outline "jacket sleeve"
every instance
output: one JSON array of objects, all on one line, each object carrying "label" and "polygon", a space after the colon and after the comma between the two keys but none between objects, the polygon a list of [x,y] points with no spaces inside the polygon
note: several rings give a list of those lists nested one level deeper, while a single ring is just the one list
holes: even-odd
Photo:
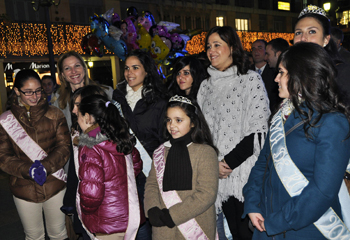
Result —
[{"label": "jacket sleeve", "polygon": [[143,163],[140,156],[139,152],[134,146],[132,153],[133,164],[135,177],[141,172],[143,167]]},{"label": "jacket sleeve", "polygon": [[148,210],[154,207],[157,207],[162,208],[161,203],[161,197],[159,188],[156,175],[155,167],[153,162],[148,176],[146,182],[145,187],[144,204],[144,208],[146,217],[148,217]]},{"label": "jacket sleeve", "polygon": [[219,173],[218,166],[217,155],[214,149],[209,146],[202,150],[201,158],[196,166],[197,176],[196,182],[197,182],[196,188],[194,190],[192,195],[182,200],[182,202],[175,205],[169,208],[169,212],[175,225],[177,226],[188,221],[189,220],[198,216],[206,211],[214,204],[217,197]]},{"label": "jacket sleeve", "polygon": [[56,140],[55,147],[49,152],[47,157],[41,161],[42,165],[44,166],[46,170],[48,175],[53,173],[64,167],[70,156],[71,143],[71,139],[68,128],[67,122],[65,117],[61,111],[55,108],[56,120],[57,118],[56,129]]},{"label": "jacket sleeve", "polygon": [[[268,135],[265,142],[264,146],[254,166],[251,171],[247,184],[243,187],[244,203],[244,209],[243,218],[249,213],[259,213],[263,214],[260,207],[261,199],[261,195],[263,184],[264,175],[267,163],[270,156],[270,152],[269,135]],[[266,174],[267,176],[269,174],[268,170],[267,168]]]},{"label": "jacket sleeve", "polygon": [[23,178],[30,179],[29,174],[29,169],[32,164],[33,163],[29,160],[24,160],[20,158],[18,158],[16,154],[9,136],[2,126],[0,124],[0,169],[8,174],[19,178]]},{"label": "jacket sleeve", "polygon": [[88,212],[92,212],[96,211],[101,204],[104,198],[105,187],[104,184],[105,179],[104,175],[102,159],[100,155],[92,149],[87,149],[81,156],[81,165],[79,168],[79,175],[80,181],[78,189],[80,196],[81,201],[80,202],[83,211]]},{"label": "jacket sleeve", "polygon": [[265,225],[268,235],[273,235],[290,230],[298,230],[311,224],[319,219],[331,205],[338,201],[338,194],[343,178],[344,174],[350,155],[350,140],[345,138],[349,130],[349,125],[346,119],[335,114],[332,114],[332,117],[323,115],[324,121],[319,123],[318,128],[314,128],[315,132],[314,142],[316,145],[313,162],[313,175],[309,179],[309,184],[303,190],[300,195],[289,198],[282,207],[265,218]]}]

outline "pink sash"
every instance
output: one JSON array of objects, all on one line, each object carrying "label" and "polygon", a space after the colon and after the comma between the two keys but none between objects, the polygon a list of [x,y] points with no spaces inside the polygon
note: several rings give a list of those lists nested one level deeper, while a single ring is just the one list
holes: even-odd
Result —
[{"label": "pink sash", "polygon": [[[126,240],[135,239],[140,223],[140,209],[138,196],[136,184],[136,180],[133,167],[133,162],[131,154],[125,156],[127,172],[128,184],[128,204],[129,208],[128,210],[129,214],[128,223],[124,238]],[[90,238],[94,240],[98,240],[98,237],[94,236],[87,228],[84,224],[81,218],[82,214],[81,212],[80,199],[80,195],[77,190],[76,197],[76,207],[78,215],[83,227],[86,231]],[[79,176],[79,151],[78,147],[73,145],[74,161],[76,169],[76,175]],[[72,140],[80,134],[76,131],[72,136]]]},{"label": "pink sash", "polygon": [[[1,114],[0,119],[0,123],[4,129],[12,139],[20,148],[33,162],[36,160],[42,160],[47,157],[47,153],[29,136],[23,128],[15,117],[10,110]],[[67,176],[62,168],[51,175],[58,179],[67,182]]]},{"label": "pink sash", "polygon": [[[165,167],[164,152],[165,147],[164,147],[163,143],[159,148],[155,150],[153,157],[154,166],[155,166],[157,180],[160,192],[163,200],[165,204],[168,209],[172,206],[178,203],[183,202],[175,190],[171,191],[163,192],[163,180]],[[185,239],[194,240],[209,240],[209,239],[201,228],[197,222],[194,218],[186,222],[177,226],[180,231]],[[218,239],[218,235],[216,233],[216,239]]]}]

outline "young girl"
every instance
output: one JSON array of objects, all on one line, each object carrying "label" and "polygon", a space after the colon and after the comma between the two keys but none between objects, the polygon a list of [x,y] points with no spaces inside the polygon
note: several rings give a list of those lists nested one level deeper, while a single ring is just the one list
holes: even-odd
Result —
[{"label": "young girl", "polygon": [[215,239],[216,231],[216,218],[214,205],[217,193],[218,185],[218,173],[217,154],[213,145],[209,129],[197,104],[190,101],[187,97],[175,96],[170,99],[167,108],[166,123],[166,137],[171,140],[166,142],[156,149],[153,156],[153,164],[148,178],[146,183],[145,198],[144,202],[146,214],[153,227],[152,230],[153,239]]},{"label": "young girl", "polygon": [[129,132],[127,123],[120,115],[118,110],[106,97],[99,95],[91,95],[81,100],[78,113],[78,124],[83,132],[79,137],[74,139],[74,144],[79,145],[79,168],[78,170],[80,183],[78,184],[77,211],[85,227],[88,231],[93,239],[125,239],[134,239],[140,222],[140,211],[135,180],[135,176],[141,172],[142,164],[138,151],[134,147],[135,139]]}]

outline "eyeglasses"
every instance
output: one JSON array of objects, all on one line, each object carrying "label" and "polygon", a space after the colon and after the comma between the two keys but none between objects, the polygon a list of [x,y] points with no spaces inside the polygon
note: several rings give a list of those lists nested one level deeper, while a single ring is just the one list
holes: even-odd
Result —
[{"label": "eyeglasses", "polygon": [[22,91],[19,89],[18,88],[19,92],[20,92],[24,94],[26,96],[31,96],[35,94],[37,95],[41,95],[43,90],[42,89],[34,91],[25,91],[27,92]]}]

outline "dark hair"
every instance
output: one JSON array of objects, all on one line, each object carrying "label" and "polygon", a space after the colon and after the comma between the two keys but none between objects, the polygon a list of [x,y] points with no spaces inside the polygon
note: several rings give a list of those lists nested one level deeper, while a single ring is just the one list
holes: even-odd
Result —
[{"label": "dark hair", "polygon": [[[108,139],[116,144],[116,150],[121,153],[127,154],[131,153],[134,146],[136,142],[135,137],[129,133],[129,127],[127,122],[124,118],[120,116],[119,111],[115,105],[109,101],[107,97],[99,95],[92,95],[82,98],[80,103],[79,110],[82,115],[88,114],[93,116],[95,120],[99,125],[101,129],[101,133],[106,135]],[[106,105],[107,101],[109,104]]]},{"label": "dark hair", "polygon": [[[217,149],[214,145],[212,139],[211,133],[203,114],[200,109],[199,105],[197,103],[194,99],[188,98],[191,100],[192,104],[185,103],[177,101],[172,101],[167,103],[167,109],[175,107],[178,107],[182,109],[190,119],[192,121],[190,122],[194,124],[193,130],[191,136],[192,141],[195,143],[202,144],[206,144],[214,148],[217,153],[219,153]],[[168,140],[171,136],[167,129],[167,120],[166,122],[167,117],[166,116],[164,123],[164,135],[166,140]]]},{"label": "dark hair", "polygon": [[[312,138],[312,132],[309,132],[309,129],[317,126],[317,124],[325,113],[335,112],[339,112],[344,114],[350,123],[350,114],[344,100],[340,94],[335,79],[337,70],[336,70],[335,66],[325,50],[318,44],[307,42],[301,42],[296,44],[280,55],[278,63],[281,63],[283,67],[285,67],[288,72],[289,78],[287,85],[290,99],[291,99],[296,110],[302,117],[304,121],[304,131],[307,138]],[[299,106],[299,93],[304,101]],[[301,107],[305,107],[309,110],[305,111]],[[315,113],[317,113],[313,121],[312,119]]]},{"label": "dark hair", "polygon": [[206,37],[205,42],[205,50],[207,51],[209,37],[214,33],[217,33],[224,42],[226,42],[229,48],[232,49],[232,59],[233,61],[231,66],[236,65],[239,74],[246,74],[249,69],[249,62],[248,58],[243,49],[241,41],[236,32],[232,27],[228,26],[224,26],[222,27],[216,26],[209,30]]},{"label": "dark hair", "polygon": [[56,83],[56,79],[54,78],[50,75],[44,75],[41,80],[42,81],[46,79],[52,80],[51,81],[55,87]]},{"label": "dark hair", "polygon": [[332,27],[331,30],[331,35],[342,42],[343,42],[344,36],[344,34],[342,30],[337,27]]},{"label": "dark hair", "polygon": [[186,95],[185,91],[181,90],[178,84],[177,83],[177,76],[180,70],[181,70],[188,65],[190,69],[190,73],[193,79],[193,82],[188,96],[194,99],[196,99],[197,93],[199,89],[200,85],[203,80],[207,78],[206,70],[202,64],[199,60],[192,56],[188,56],[186,57],[182,57],[178,59],[174,66],[172,73],[172,82],[173,80],[172,86],[173,94],[176,95],[181,95],[186,96]]},{"label": "dark hair", "polygon": [[150,55],[150,54],[141,50],[137,49],[129,53],[126,59],[127,60],[128,58],[133,56],[138,58],[138,59],[143,66],[147,74],[143,82],[142,97],[145,98],[146,102],[148,103],[152,103],[156,101],[159,97],[164,99],[168,96],[167,95],[166,89],[163,84],[159,74],[157,70],[157,67],[153,59]]},{"label": "dark hair", "polygon": [[285,39],[281,38],[278,38],[274,39],[269,42],[268,42],[266,46],[270,45],[276,56],[276,53],[280,51],[282,53],[288,49],[289,48],[289,44]]},{"label": "dark hair", "polygon": [[260,42],[264,43],[266,49],[267,43],[267,41],[263,39],[259,39],[255,40],[252,44],[254,44],[256,42]]},{"label": "dark hair", "polygon": [[25,69],[20,71],[15,75],[15,79],[14,84],[12,90],[9,95],[8,100],[6,104],[6,109],[9,110],[13,101],[14,97],[16,97],[17,96],[14,90],[14,88],[21,89],[25,83],[25,82],[31,78],[37,79],[39,83],[41,86],[41,81],[39,76],[34,70],[30,69]]},{"label": "dark hair", "polygon": [[[319,22],[322,27],[323,32],[323,36],[325,39],[325,37],[330,35],[331,28],[331,24],[329,19],[326,17],[318,14],[310,13],[309,13],[302,16],[296,21],[295,26],[297,25],[300,20],[308,17],[313,18],[318,22]],[[335,64],[342,63],[344,62],[340,58],[336,44],[332,38],[330,38],[328,43],[324,48],[327,52]]]},{"label": "dark hair", "polygon": [[[81,98],[82,99],[88,96],[90,96],[96,94],[101,95],[107,98],[109,98],[108,97],[105,91],[100,87],[96,85],[88,85],[75,90],[71,98],[70,109],[71,113],[72,112],[75,104],[76,99],[80,96]],[[72,124],[72,125],[71,129],[80,131],[80,128],[78,123],[77,122],[77,117],[75,114],[71,114]]]}]

